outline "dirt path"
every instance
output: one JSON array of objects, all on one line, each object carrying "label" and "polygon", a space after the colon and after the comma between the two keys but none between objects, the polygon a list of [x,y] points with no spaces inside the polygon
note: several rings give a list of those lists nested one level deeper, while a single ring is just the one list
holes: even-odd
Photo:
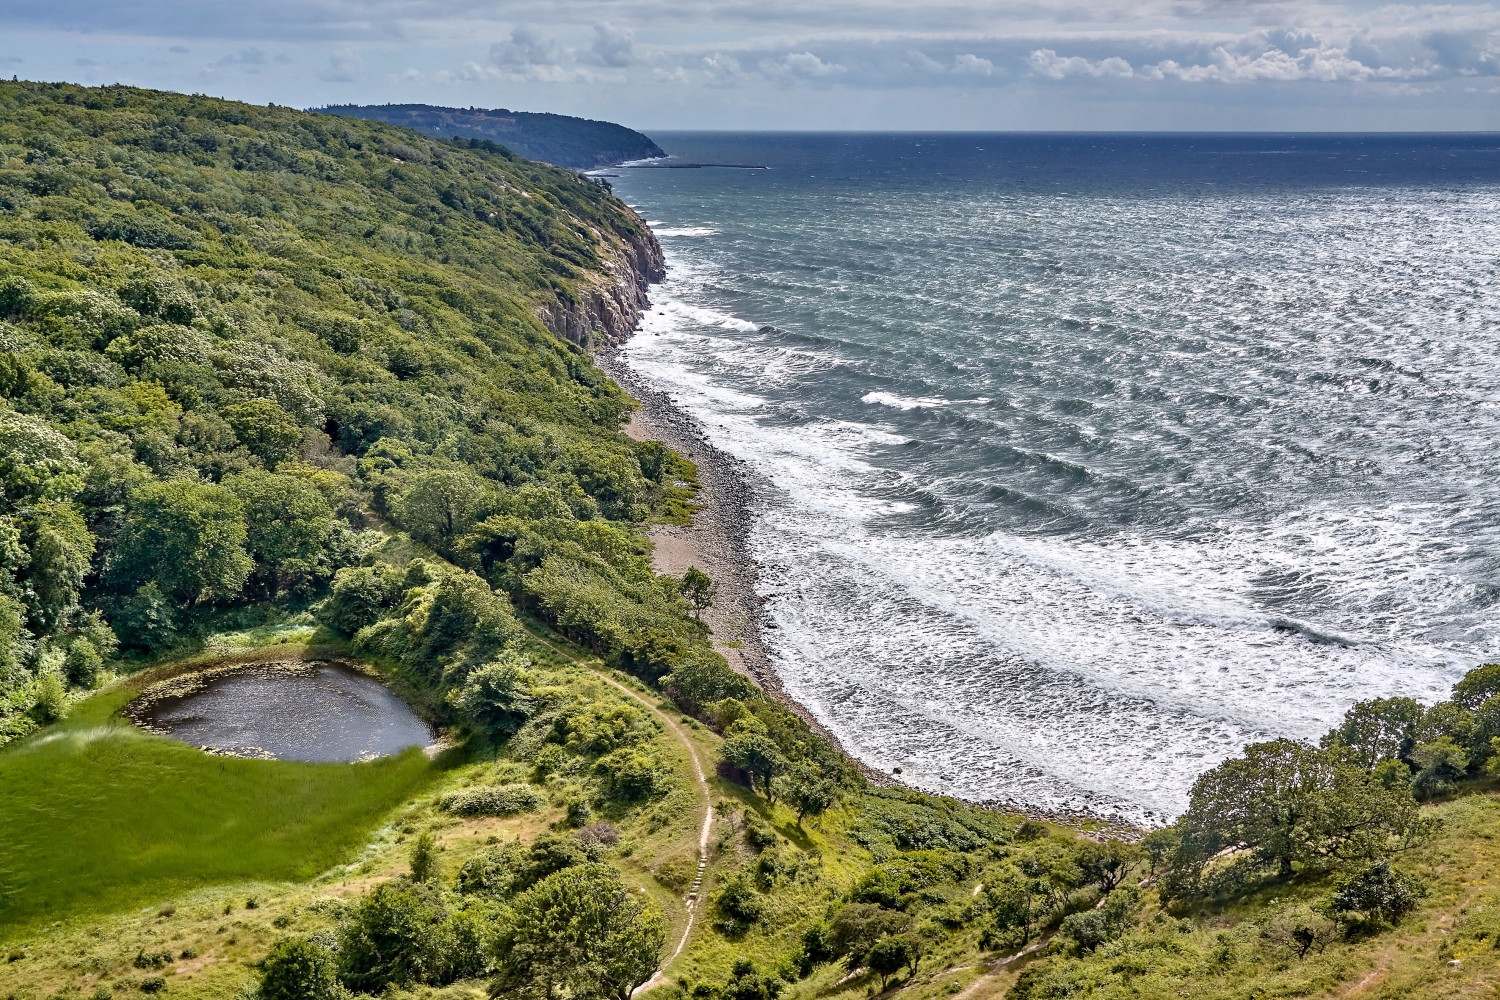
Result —
[{"label": "dirt path", "polygon": [[684,899],[688,920],[671,954],[649,980],[634,991],[637,996],[666,983],[664,971],[683,951],[688,941],[695,922],[701,890],[708,862],[708,847],[714,815],[714,809],[704,767],[697,748],[683,727],[640,693],[611,677],[588,660],[581,659],[542,636],[533,633],[534,637],[575,664],[586,667],[599,679],[642,705],[665,725],[686,751],[694,773],[694,780],[703,801],[703,817],[698,840],[698,864],[695,878]]},{"label": "dirt path", "polygon": [[1033,942],[1016,953],[983,964],[981,974],[963,990],[954,996],[953,1000],[969,1000],[978,990],[1001,970],[1013,962],[1033,953],[1045,946],[1052,935],[1047,935]]},{"label": "dirt path", "polygon": [[649,981],[637,988],[636,993],[644,993],[665,983],[664,971],[684,950],[693,928],[698,908],[699,897],[707,866],[709,841],[714,814],[714,810],[705,772],[696,747],[681,726],[640,694],[595,668],[594,674],[605,682],[643,705],[664,723],[686,750],[693,768],[695,781],[704,803],[704,813],[698,841],[698,865],[694,881],[685,898],[688,921],[673,951]]}]

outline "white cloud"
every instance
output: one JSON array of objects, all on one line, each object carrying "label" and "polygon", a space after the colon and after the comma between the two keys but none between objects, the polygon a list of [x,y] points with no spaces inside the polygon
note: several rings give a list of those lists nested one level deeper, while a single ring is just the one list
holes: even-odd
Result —
[{"label": "white cloud", "polygon": [[1052,48],[1032,50],[1026,61],[1035,73],[1052,79],[1061,80],[1069,77],[1124,78],[1135,75],[1135,71],[1129,62],[1119,57],[1109,57],[1095,61],[1079,56],[1060,57]]},{"label": "white cloud", "polygon": [[591,47],[591,54],[599,65],[621,68],[629,66],[635,61],[633,32],[627,29],[618,29],[607,22],[595,26],[595,38]]},{"label": "white cloud", "polygon": [[492,64],[503,67],[548,67],[557,65],[560,53],[555,43],[542,37],[536,30],[526,25],[520,25],[513,28],[508,39],[491,44],[488,58]]},{"label": "white cloud", "polygon": [[[852,124],[891,128],[963,127],[1349,127],[1357,113],[1362,127],[1497,128],[1500,111],[1488,97],[1500,77],[1500,0],[1258,0],[1246,4],[1217,0],[1027,0],[756,0],[752,4],[689,0],[261,0],[252,5],[160,0],[147,4],[101,4],[96,0],[0,0],[5,7],[6,55],[27,52],[24,70],[39,78],[85,77],[75,58],[90,58],[144,85],[201,91],[206,76],[217,94],[297,104],[350,99],[352,81],[360,82],[362,99],[467,104],[500,100],[651,125],[690,127]],[[937,91],[1002,91],[1029,80],[1027,101],[951,101]],[[278,67],[278,51],[295,58]]]},{"label": "white cloud", "polygon": [[1408,34],[1376,39],[1361,33],[1340,44],[1309,31],[1278,29],[1257,32],[1203,46],[1196,55],[1131,62],[1120,56],[1096,58],[1080,55],[1061,56],[1053,48],[1037,48],[1026,59],[1034,74],[1051,79],[1116,77],[1201,83],[1245,84],[1307,82],[1340,83],[1369,83],[1440,79],[1452,76],[1500,74],[1500,50],[1485,32],[1418,36]]},{"label": "white cloud", "polygon": [[989,77],[996,73],[996,65],[988,59],[969,53],[965,53],[955,56],[952,72],[959,75]]},{"label": "white cloud", "polygon": [[463,80],[490,79],[509,79],[543,83],[570,83],[594,80],[593,71],[579,65],[577,51],[559,44],[528,25],[520,25],[513,28],[508,38],[490,46],[487,68],[471,63],[465,64],[458,75]]},{"label": "white cloud", "polygon": [[943,73],[947,71],[944,64],[930,57],[920,50],[912,49],[906,52],[906,61],[909,66],[919,71],[931,73]]},{"label": "white cloud", "polygon": [[780,59],[760,61],[761,72],[768,78],[784,84],[824,79],[846,73],[848,68],[837,63],[826,62],[812,52],[790,52]]},{"label": "white cloud", "polygon": [[704,82],[707,86],[715,88],[725,88],[737,86],[744,78],[745,74],[741,63],[733,57],[716,52],[699,58],[696,66],[704,75]]}]

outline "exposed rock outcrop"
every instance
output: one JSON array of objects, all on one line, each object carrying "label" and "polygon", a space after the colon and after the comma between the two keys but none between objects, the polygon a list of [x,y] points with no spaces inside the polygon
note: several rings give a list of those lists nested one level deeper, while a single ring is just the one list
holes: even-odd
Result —
[{"label": "exposed rock outcrop", "polygon": [[612,240],[615,250],[614,259],[607,264],[607,271],[596,275],[578,291],[575,302],[556,300],[539,308],[538,316],[556,335],[588,349],[621,342],[633,331],[641,315],[649,305],[648,288],[665,277],[665,262],[663,252],[656,238],[643,226],[641,235]]}]

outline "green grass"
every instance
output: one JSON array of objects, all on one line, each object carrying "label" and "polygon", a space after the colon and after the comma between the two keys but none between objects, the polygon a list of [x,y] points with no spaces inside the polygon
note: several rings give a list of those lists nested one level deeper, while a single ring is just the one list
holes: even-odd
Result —
[{"label": "green grass", "polygon": [[419,749],[372,763],[351,765],[258,761],[212,756],[176,741],[149,735],[115,717],[134,690],[123,685],[88,699],[64,722],[0,752],[0,939],[11,937],[36,924],[86,912],[103,914],[152,903],[194,887],[248,880],[304,880],[348,859],[385,815],[431,780],[435,769]]}]

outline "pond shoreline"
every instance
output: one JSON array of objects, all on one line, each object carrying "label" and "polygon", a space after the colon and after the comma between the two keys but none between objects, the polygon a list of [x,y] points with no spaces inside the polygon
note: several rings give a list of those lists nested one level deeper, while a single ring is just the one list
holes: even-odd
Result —
[{"label": "pond shoreline", "polygon": [[[444,732],[424,717],[370,665],[326,650],[280,645],[255,651],[261,655],[201,658],[179,664],[147,683],[119,711],[119,716],[145,732],[191,744],[206,753],[250,759],[355,762],[377,759],[399,751],[396,743],[423,730],[426,738],[402,746],[419,746],[430,759],[452,744]],[[321,700],[330,703],[315,718],[299,719]],[[278,747],[274,750],[243,738],[247,732]],[[276,692],[274,681],[278,676],[296,691]],[[225,738],[203,742],[202,735],[217,729]],[[198,699],[200,714],[183,709]]]}]

